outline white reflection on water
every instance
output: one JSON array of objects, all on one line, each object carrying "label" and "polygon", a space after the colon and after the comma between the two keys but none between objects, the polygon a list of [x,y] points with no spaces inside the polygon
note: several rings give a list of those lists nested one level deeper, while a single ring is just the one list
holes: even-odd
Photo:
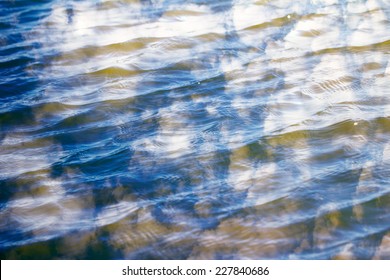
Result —
[{"label": "white reflection on water", "polygon": [[66,257],[90,258],[99,254],[113,258],[350,258],[388,258],[388,181],[385,174],[389,163],[389,51],[389,4],[385,1],[237,1],[179,3],[175,1],[83,1],[53,2],[50,12],[40,20],[38,27],[25,35],[25,41],[39,45],[28,53],[41,63],[40,67],[27,67],[26,73],[40,80],[35,98],[14,99],[1,106],[2,112],[14,113],[13,108],[24,104],[31,112],[31,119],[21,126],[10,124],[1,142],[1,178],[11,194],[0,210],[2,231],[7,232],[6,245],[12,258],[23,256],[14,246],[54,240],[54,245]]}]

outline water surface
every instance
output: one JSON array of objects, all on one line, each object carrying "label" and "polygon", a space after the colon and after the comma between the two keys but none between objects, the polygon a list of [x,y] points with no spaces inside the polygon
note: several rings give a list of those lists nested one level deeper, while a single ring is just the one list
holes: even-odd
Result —
[{"label": "water surface", "polygon": [[386,0],[324,0],[300,1],[264,0],[178,1],[174,0],[66,1],[0,1],[0,257],[6,259],[390,259],[390,2]]}]

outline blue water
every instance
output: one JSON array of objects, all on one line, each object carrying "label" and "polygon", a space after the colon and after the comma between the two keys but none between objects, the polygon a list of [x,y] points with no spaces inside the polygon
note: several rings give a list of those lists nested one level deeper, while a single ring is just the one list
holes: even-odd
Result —
[{"label": "blue water", "polygon": [[384,0],[252,1],[248,0],[194,1],[157,0],[29,1],[0,1],[0,259],[390,259],[390,1]]}]

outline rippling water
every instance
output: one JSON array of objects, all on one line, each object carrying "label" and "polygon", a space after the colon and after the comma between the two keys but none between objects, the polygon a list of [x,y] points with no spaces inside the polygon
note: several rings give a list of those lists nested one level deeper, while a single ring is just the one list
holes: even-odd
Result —
[{"label": "rippling water", "polygon": [[0,255],[2,259],[269,259],[390,259],[390,2],[385,0],[328,0],[296,1],[259,0],[183,1],[174,0],[16,1],[0,1]]}]

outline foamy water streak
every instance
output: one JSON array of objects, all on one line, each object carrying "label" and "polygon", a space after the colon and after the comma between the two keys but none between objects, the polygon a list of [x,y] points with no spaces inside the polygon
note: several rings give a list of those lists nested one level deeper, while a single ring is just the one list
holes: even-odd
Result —
[{"label": "foamy water streak", "polygon": [[27,1],[1,2],[0,73],[3,77],[0,86],[0,256],[6,259],[64,258],[109,259],[390,259],[390,185],[388,177],[390,166],[390,1],[379,0],[257,1],[238,0],[208,1],[141,0],[100,1],[42,1],[41,5]]}]

